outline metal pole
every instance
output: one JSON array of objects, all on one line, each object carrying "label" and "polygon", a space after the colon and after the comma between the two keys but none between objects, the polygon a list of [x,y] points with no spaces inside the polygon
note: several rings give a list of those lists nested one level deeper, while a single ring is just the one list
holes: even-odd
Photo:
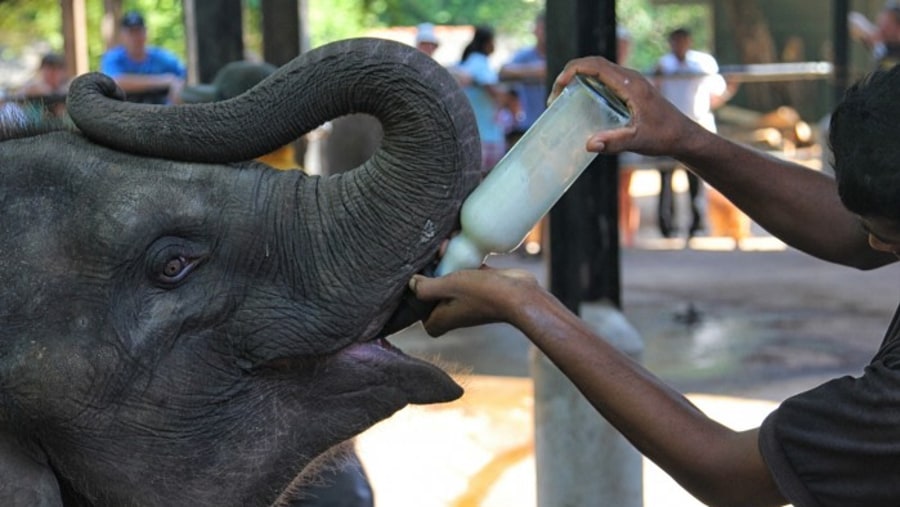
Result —
[{"label": "metal pole", "polygon": [[839,103],[843,98],[844,93],[849,85],[849,31],[847,21],[849,10],[849,0],[834,0],[833,5],[833,46],[834,60],[833,64],[834,80],[834,96],[835,104]]}]

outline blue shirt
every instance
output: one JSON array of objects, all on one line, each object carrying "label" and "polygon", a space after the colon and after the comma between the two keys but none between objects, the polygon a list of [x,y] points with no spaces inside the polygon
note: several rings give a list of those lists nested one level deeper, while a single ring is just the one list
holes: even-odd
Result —
[{"label": "blue shirt", "polygon": [[132,60],[123,46],[117,46],[105,53],[101,59],[99,71],[113,78],[123,74],[138,74],[149,75],[172,74],[182,78],[186,78],[186,70],[179,58],[173,53],[160,47],[146,47],[146,58],[142,61]]},{"label": "blue shirt", "polygon": [[464,91],[472,106],[474,112],[479,133],[483,143],[504,143],[505,136],[503,129],[497,121],[498,106],[484,86],[489,85],[497,85],[499,76],[489,66],[488,57],[482,53],[473,52],[460,64],[459,69],[469,75],[474,80],[472,84],[464,87]]},{"label": "blue shirt", "polygon": [[[516,125],[516,129],[522,131],[527,130],[542,113],[546,106],[547,94],[546,84],[543,82],[530,82],[518,81],[513,84],[513,88],[516,92],[524,114],[524,116]],[[545,57],[540,54],[535,47],[519,50],[510,61],[511,64],[532,64],[546,61]]]}]

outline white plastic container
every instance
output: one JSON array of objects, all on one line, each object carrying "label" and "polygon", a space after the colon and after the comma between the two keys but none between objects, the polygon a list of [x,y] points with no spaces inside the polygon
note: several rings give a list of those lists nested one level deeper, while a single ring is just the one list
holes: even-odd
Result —
[{"label": "white plastic container", "polygon": [[598,131],[623,127],[631,120],[626,106],[595,78],[578,75],[563,91],[466,199],[461,209],[461,232],[451,240],[435,274],[441,276],[459,270],[479,267],[488,255],[511,252],[521,244],[529,232],[560,198],[597,155],[584,149],[588,138]]}]

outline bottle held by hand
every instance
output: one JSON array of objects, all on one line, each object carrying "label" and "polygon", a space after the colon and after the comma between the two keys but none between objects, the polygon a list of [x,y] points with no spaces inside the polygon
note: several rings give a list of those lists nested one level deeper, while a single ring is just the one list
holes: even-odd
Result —
[{"label": "bottle held by hand", "polygon": [[626,105],[595,78],[578,75],[562,92],[465,200],[461,209],[461,231],[450,242],[436,270],[436,275],[440,276],[459,270],[479,267],[488,255],[511,252],[520,245],[534,225],[547,213],[597,155],[584,149],[588,138],[598,131],[623,127],[631,120]]}]

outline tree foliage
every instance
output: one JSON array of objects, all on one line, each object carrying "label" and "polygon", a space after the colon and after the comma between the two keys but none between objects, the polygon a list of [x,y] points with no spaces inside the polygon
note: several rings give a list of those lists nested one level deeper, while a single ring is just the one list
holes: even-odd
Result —
[{"label": "tree foliage", "polygon": [[363,0],[364,8],[374,16],[378,22],[386,26],[398,25],[403,26],[415,25],[424,21],[447,25],[476,25],[483,24],[493,26],[498,32],[514,36],[529,32],[534,16],[544,7],[544,2],[537,0],[492,0],[488,1],[476,0]]}]

